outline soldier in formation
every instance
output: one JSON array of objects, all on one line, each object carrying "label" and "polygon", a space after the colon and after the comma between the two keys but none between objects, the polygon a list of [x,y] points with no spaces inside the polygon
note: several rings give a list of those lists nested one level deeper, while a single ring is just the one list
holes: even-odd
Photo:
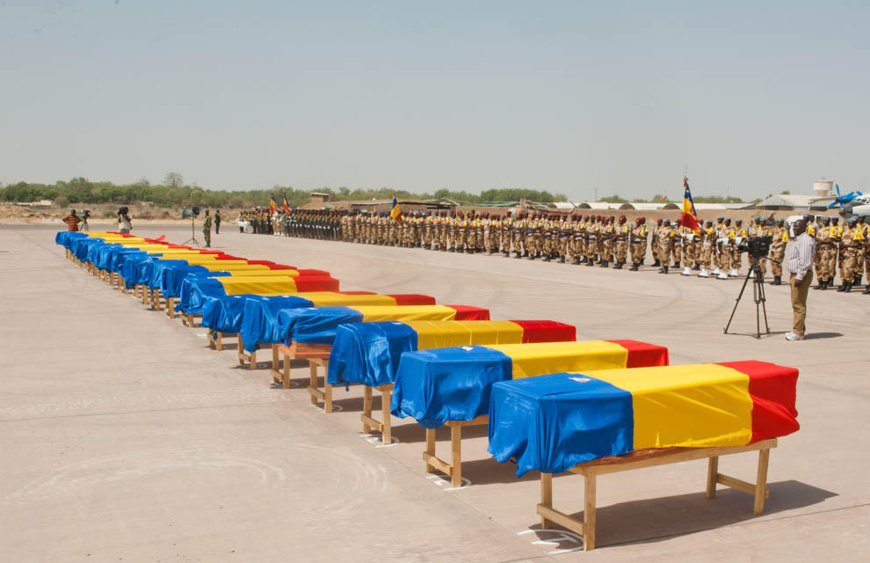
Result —
[{"label": "soldier in formation", "polygon": [[[750,228],[744,228],[742,220],[722,216],[703,222],[697,230],[668,219],[659,219],[654,227],[648,227],[646,218],[638,217],[631,225],[624,216],[585,215],[526,211],[498,213],[439,209],[405,213],[397,221],[387,211],[299,210],[270,214],[268,210],[259,208],[241,213],[240,220],[250,222],[255,233],[400,247],[469,254],[478,253],[534,260],[623,269],[627,263],[630,271],[639,271],[649,251],[660,273],[667,274],[672,267],[686,277],[697,271],[697,277],[726,279],[740,275],[745,241],[751,237],[771,237],[770,254],[759,261],[759,272],[765,277],[769,260],[774,285],[782,285],[782,264],[790,233],[783,219],[755,218]],[[831,288],[839,272],[839,291],[850,292],[870,270],[870,227],[863,218],[850,218],[845,228],[838,227],[838,217],[804,216],[809,222],[808,232],[818,241],[819,249],[815,266],[818,279],[817,290]],[[755,274],[748,259],[750,276]]]}]

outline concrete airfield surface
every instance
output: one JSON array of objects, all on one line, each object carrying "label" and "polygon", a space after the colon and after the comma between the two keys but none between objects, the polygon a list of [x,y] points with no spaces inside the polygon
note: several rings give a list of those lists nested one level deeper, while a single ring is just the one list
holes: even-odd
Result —
[{"label": "concrete airfield surface", "polygon": [[[564,553],[582,546],[568,534],[537,534],[538,475],[517,479],[510,464],[499,465],[486,455],[486,427],[465,430],[463,473],[472,486],[449,492],[444,482],[424,476],[422,431],[413,421],[393,419],[398,444],[381,448],[360,435],[361,388],[336,389],[336,413],[327,415],[309,405],[308,395],[299,387],[286,391],[271,387],[268,372],[239,367],[233,350],[208,350],[203,329],[191,330],[115,290],[71,264],[53,240],[56,227],[0,225],[0,552],[4,561],[333,561],[378,559],[388,561],[518,561],[535,559],[617,561],[858,560],[870,550],[870,486],[864,473],[870,465],[870,361],[867,332],[870,296],[812,291],[809,299],[809,340],[792,343],[782,338],[791,321],[788,287],[766,287],[772,336],[756,341],[752,294],[745,295],[731,329],[744,335],[722,335],[742,280],[724,281],[622,271],[491,257],[240,234],[228,221],[213,246],[238,255],[327,270],[342,281],[342,289],[434,295],[439,303],[489,306],[494,319],[551,319],[577,325],[579,339],[639,339],[669,346],[672,364],[757,359],[798,367],[801,432],[784,438],[770,456],[770,495],[764,515],[752,518],[752,498],[723,488],[715,500],[704,499],[705,462],[684,463],[602,477],[598,483],[598,549],[589,553]],[[571,514],[582,510],[582,477],[556,477],[555,506]],[[755,479],[755,454],[723,457],[720,470],[747,480]],[[149,226],[133,232],[181,243],[190,236],[189,227]],[[300,365],[291,376],[301,386],[308,370]],[[439,452],[447,452],[447,435],[439,433]]]}]

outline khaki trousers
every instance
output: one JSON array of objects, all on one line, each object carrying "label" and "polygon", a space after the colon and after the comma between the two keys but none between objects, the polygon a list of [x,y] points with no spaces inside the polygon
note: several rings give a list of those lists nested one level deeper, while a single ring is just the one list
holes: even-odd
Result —
[{"label": "khaki trousers", "polygon": [[796,274],[792,273],[790,276],[791,299],[794,315],[792,333],[803,336],[805,332],[805,324],[807,308],[807,302],[808,292],[811,285],[813,276],[812,271],[808,271],[801,281],[797,283]]}]

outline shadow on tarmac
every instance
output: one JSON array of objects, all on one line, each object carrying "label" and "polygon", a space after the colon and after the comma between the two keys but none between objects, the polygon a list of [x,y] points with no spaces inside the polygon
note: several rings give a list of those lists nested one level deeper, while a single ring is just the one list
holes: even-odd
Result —
[{"label": "shadow on tarmac", "polygon": [[844,336],[842,333],[836,332],[823,332],[819,333],[811,333],[805,335],[804,340],[810,340],[823,339],[836,338]]},{"label": "shadow on tarmac", "polygon": [[[671,538],[715,529],[750,521],[756,518],[752,513],[753,501],[751,496],[734,490],[720,488],[715,499],[706,499],[704,492],[699,492],[676,496],[625,502],[599,508],[596,512],[596,549],[628,544],[654,543]],[[838,494],[797,481],[790,480],[769,484],[770,496],[765,503],[765,511],[761,518],[818,504]],[[555,509],[566,512],[565,506],[582,504],[582,482],[578,478],[578,494],[575,498],[563,499],[562,508],[558,496],[554,500]],[[541,530],[539,523],[529,527],[544,541],[553,541],[552,534]],[[553,549],[577,549],[571,539],[566,539]],[[582,517],[582,511],[570,514],[574,518]]]}]

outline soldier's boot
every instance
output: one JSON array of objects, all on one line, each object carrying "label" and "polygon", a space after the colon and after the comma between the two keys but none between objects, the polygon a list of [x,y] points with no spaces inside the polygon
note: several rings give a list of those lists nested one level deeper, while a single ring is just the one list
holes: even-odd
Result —
[{"label": "soldier's boot", "polygon": [[620,270],[623,269],[623,262],[620,261],[615,264],[614,269]]},{"label": "soldier's boot", "polygon": [[668,274],[669,272],[669,267],[665,265],[664,267],[663,265],[663,274]]},{"label": "soldier's boot", "polygon": [[862,276],[860,275],[858,275],[855,280],[853,285],[859,286],[857,285],[862,285]]},{"label": "soldier's boot", "polygon": [[687,266],[685,266],[681,275],[686,276],[690,276],[691,274],[691,269]]},{"label": "soldier's boot", "polygon": [[700,271],[701,269],[700,263],[695,263],[695,264],[692,268],[693,271]]},{"label": "soldier's boot", "polygon": [[839,292],[846,292],[847,282],[843,281],[841,285],[837,290]]},{"label": "soldier's boot", "polygon": [[709,275],[708,271],[704,268],[702,267],[699,272],[698,277],[702,277],[706,278],[710,276]]},{"label": "soldier's boot", "polygon": [[586,265],[588,267],[593,267],[594,265],[594,260],[587,260]]},{"label": "soldier's boot", "polygon": [[728,275],[727,274],[724,270],[720,270],[719,274],[718,275],[718,279],[722,279],[723,280],[728,279]]},{"label": "soldier's boot", "polygon": [[656,259],[652,265],[654,267],[661,267],[662,265],[659,259]]},{"label": "soldier's boot", "polygon": [[583,264],[587,263],[588,260],[586,256],[585,255],[580,258],[580,263]]},{"label": "soldier's boot", "polygon": [[520,251],[516,251],[515,259],[519,259],[522,258],[522,253]]},{"label": "soldier's boot", "polygon": [[560,263],[564,264],[566,262],[566,258],[563,254],[563,256],[560,256]]},{"label": "soldier's boot", "polygon": [[455,252],[455,248],[454,247],[450,247],[448,250],[448,252]]},{"label": "soldier's boot", "polygon": [[573,259],[572,264],[575,265],[579,265],[582,263],[580,257],[575,256]]},{"label": "soldier's boot", "polygon": [[552,258],[550,255],[546,255],[542,261],[549,262],[553,259]]},{"label": "soldier's boot", "polygon": [[870,294],[870,284],[868,284],[868,285],[863,292],[864,295]]},{"label": "soldier's boot", "polygon": [[847,292],[851,292],[851,290],[854,284],[854,282],[848,282],[845,287],[845,288],[844,292],[849,293]]},{"label": "soldier's boot", "polygon": [[681,266],[681,262],[679,261],[675,261],[673,266],[675,269],[679,269]]},{"label": "soldier's boot", "polygon": [[630,271],[639,271],[639,264],[637,263],[633,263],[630,268]]},{"label": "soldier's boot", "polygon": [[821,290],[825,288],[825,284],[826,280],[824,280],[821,278],[819,278],[818,283],[813,289],[817,290]]},{"label": "soldier's boot", "polygon": [[644,265],[645,263],[645,258],[641,258],[640,263],[640,265]]}]

